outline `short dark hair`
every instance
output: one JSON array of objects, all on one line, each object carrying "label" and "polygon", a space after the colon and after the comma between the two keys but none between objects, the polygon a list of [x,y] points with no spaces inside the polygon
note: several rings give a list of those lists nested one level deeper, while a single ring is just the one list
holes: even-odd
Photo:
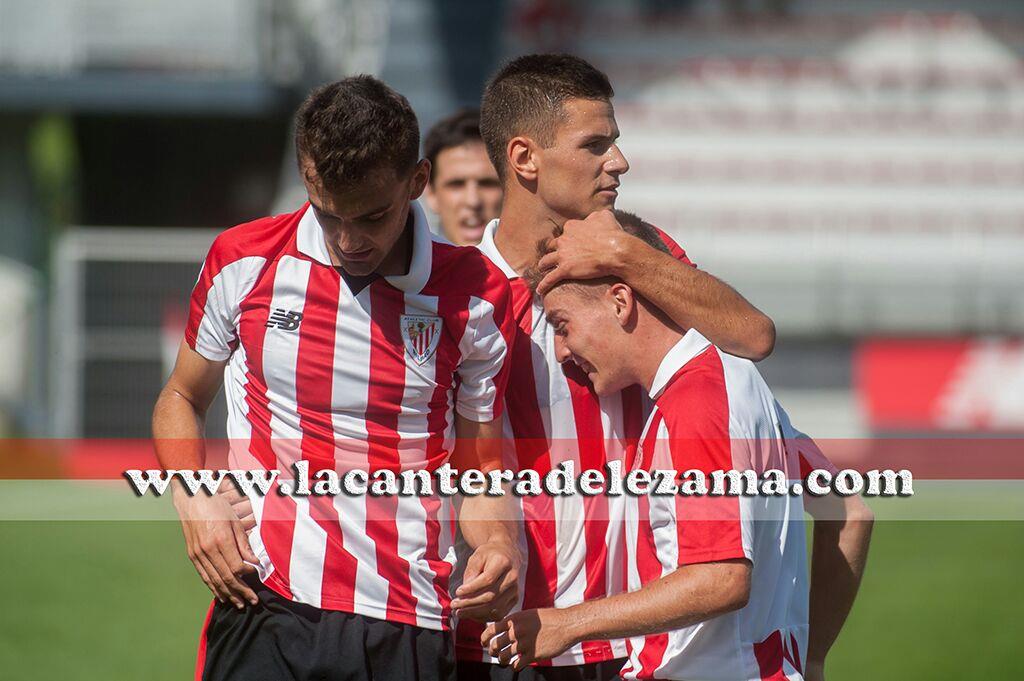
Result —
[{"label": "short dark hair", "polygon": [[518,57],[505,64],[486,86],[482,101],[480,127],[488,154],[500,177],[505,180],[505,149],[509,140],[520,134],[528,134],[542,145],[552,144],[555,125],[563,114],[563,103],[571,99],[581,99],[609,101],[614,95],[614,90],[605,74],[581,58],[566,54],[535,54]]},{"label": "short dark hair", "polygon": [[671,254],[671,250],[662,238],[657,228],[634,213],[618,209],[613,211],[615,217],[625,232],[640,239],[656,250]]},{"label": "short dark hair", "polygon": [[[483,143],[480,128],[480,109],[464,108],[440,120],[431,127],[424,139],[424,155],[430,162],[432,167],[436,167],[436,160],[442,151],[471,143]],[[434,182],[432,173],[431,182]]]},{"label": "short dark hair", "polygon": [[[640,239],[653,248],[662,252],[671,254],[670,249],[662,239],[658,230],[652,225],[633,213],[617,209],[612,212],[624,232]],[[539,240],[537,244],[537,251],[535,263],[525,271],[523,277],[530,290],[535,292],[540,282],[544,277],[548,270],[542,270],[539,266],[539,260],[548,252],[550,240],[561,236],[564,228],[560,225],[556,225],[552,232],[552,236]],[[614,277],[603,277],[583,282],[572,280],[564,280],[563,284],[610,283],[617,281]]]},{"label": "short dark hair", "polygon": [[390,166],[400,177],[411,171],[419,157],[419,131],[417,118],[407,99],[384,83],[370,75],[357,75],[315,88],[299,108],[295,118],[295,144],[300,166],[306,158],[313,164],[320,182],[329,190],[345,187],[362,180],[379,169]]}]

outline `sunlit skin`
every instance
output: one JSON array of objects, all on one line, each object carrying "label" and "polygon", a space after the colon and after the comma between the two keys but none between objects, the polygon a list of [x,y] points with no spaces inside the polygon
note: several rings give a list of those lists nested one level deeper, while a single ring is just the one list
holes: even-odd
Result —
[{"label": "sunlit skin", "polygon": [[[617,145],[619,131],[610,102],[576,98],[564,102],[551,136],[521,134],[510,139],[505,148],[505,195],[500,228],[495,235],[495,246],[509,265],[520,273],[536,264],[536,243],[550,236],[553,226],[563,226],[563,235],[549,242],[550,251],[542,264],[547,273],[538,290],[543,293],[562,279],[587,280],[612,275],[626,282],[646,300],[683,326],[696,328],[723,351],[757,361],[770,354],[776,337],[773,322],[726,284],[622,232],[610,211],[616,203],[619,181],[630,166]],[[586,217],[595,214],[602,219],[587,221]]]},{"label": "sunlit skin", "polygon": [[319,181],[312,163],[307,160],[302,165],[302,177],[312,207],[324,234],[324,239],[333,264],[353,276],[364,276],[374,273],[385,275],[406,274],[411,253],[411,239],[402,239],[410,213],[410,203],[422,194],[430,173],[430,162],[422,159],[406,177],[398,177],[392,168],[381,168],[361,181],[339,191],[327,191]]},{"label": "sunlit skin", "polygon": [[604,283],[594,282],[583,284],[573,282],[556,286],[542,298],[547,319],[555,331],[554,349],[559,363],[573,362],[586,374],[598,395],[611,395],[633,384],[640,384],[649,389],[662,357],[682,336],[682,331],[657,318],[648,305],[636,297],[628,285],[621,282]]},{"label": "sunlit skin", "polygon": [[440,218],[443,233],[448,240],[457,245],[475,245],[481,240],[486,224],[499,216],[504,192],[496,172],[487,155],[483,142],[471,142],[442,150],[437,156],[425,196],[429,206]]},{"label": "sunlit skin", "polygon": [[537,195],[544,204],[566,219],[582,219],[594,211],[613,208],[618,197],[619,177],[629,171],[629,164],[618,146],[619,129],[615,120],[613,105],[607,101],[572,99],[563,104],[561,121],[557,126],[550,144],[542,146],[531,141],[536,168]]}]

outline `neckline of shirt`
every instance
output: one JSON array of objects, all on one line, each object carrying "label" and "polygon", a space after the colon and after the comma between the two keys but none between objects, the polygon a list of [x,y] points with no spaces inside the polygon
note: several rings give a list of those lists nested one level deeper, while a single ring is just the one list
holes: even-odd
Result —
[{"label": "neckline of shirt", "polygon": [[519,278],[519,275],[503,257],[495,244],[494,238],[499,225],[499,219],[495,218],[490,221],[485,228],[480,243],[476,246],[510,279],[514,279]]},{"label": "neckline of shirt", "polygon": [[690,329],[664,356],[656,372],[649,394],[652,399],[658,399],[670,382],[681,369],[712,344],[695,329]]}]

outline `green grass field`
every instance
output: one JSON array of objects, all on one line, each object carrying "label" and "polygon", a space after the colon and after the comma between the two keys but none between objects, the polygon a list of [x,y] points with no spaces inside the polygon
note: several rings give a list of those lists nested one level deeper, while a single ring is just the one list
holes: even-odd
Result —
[{"label": "green grass field", "polygon": [[[198,634],[210,597],[185,558],[180,530],[176,522],[34,522],[0,522],[0,541],[4,566],[0,589],[0,677],[14,679],[110,680],[125,679],[177,680],[191,678]],[[829,661],[828,678],[832,681],[871,679],[1021,679],[1020,653],[1024,630],[1020,622],[1020,577],[1024,556],[1024,522],[877,522],[868,572],[857,605]]]}]

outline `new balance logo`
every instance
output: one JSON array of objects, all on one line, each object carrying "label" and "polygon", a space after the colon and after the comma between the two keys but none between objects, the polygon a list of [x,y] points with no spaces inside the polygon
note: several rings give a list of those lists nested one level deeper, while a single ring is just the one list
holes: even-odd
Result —
[{"label": "new balance logo", "polygon": [[269,319],[265,326],[268,328],[277,328],[284,331],[293,331],[297,329],[304,315],[300,312],[287,311],[281,308],[276,308],[274,312]]}]

